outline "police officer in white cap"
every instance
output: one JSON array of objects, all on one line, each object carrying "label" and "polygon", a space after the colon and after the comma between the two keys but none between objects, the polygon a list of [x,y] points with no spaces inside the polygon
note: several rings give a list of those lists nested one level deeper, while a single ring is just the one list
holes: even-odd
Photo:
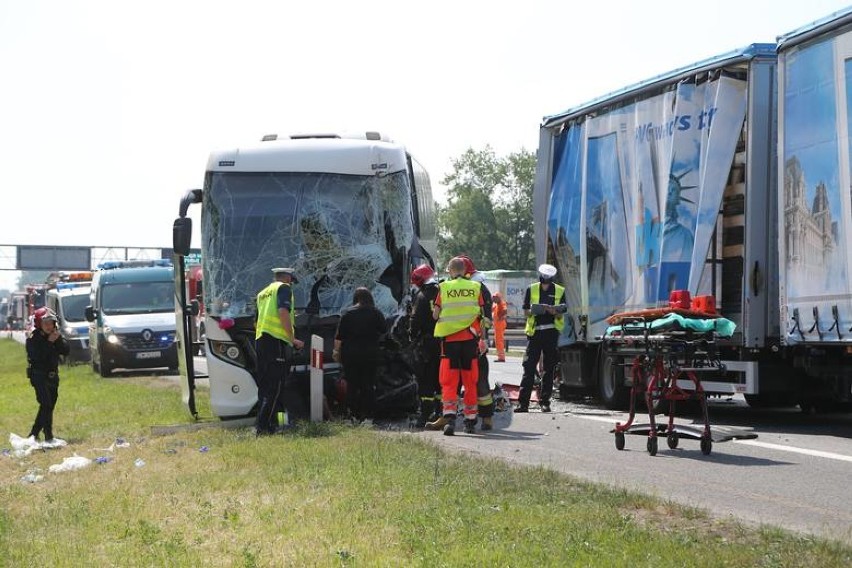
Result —
[{"label": "police officer in white cap", "polygon": [[538,267],[539,280],[527,287],[523,304],[524,313],[527,319],[525,330],[528,339],[528,343],[523,361],[523,376],[520,387],[518,405],[514,412],[527,412],[534,384],[535,371],[542,354],[544,367],[539,402],[542,412],[550,412],[550,402],[553,385],[553,373],[558,359],[557,342],[564,325],[563,315],[565,311],[564,287],[554,283],[557,268],[549,264],[543,264]]},{"label": "police officer in white cap", "polygon": [[256,341],[258,393],[259,404],[256,425],[257,436],[275,433],[278,428],[278,411],[281,404],[288,405],[282,399],[285,380],[289,374],[292,359],[293,348],[299,349],[303,348],[303,342],[295,337],[293,310],[295,302],[291,284],[298,282],[293,268],[273,268],[274,281],[258,293],[256,300],[257,308]]}]

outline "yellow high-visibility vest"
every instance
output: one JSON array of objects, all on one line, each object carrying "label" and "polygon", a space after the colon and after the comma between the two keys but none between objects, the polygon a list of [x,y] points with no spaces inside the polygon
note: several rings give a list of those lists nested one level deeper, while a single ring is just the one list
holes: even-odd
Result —
[{"label": "yellow high-visibility vest", "polygon": [[[535,319],[536,315],[530,315],[527,319],[525,329],[526,336],[533,336],[536,330],[552,329],[555,328],[561,333],[564,327],[564,319],[562,314],[554,315],[554,323],[550,324],[536,325]],[[541,284],[538,282],[530,285],[530,305],[540,303],[540,288]],[[564,293],[564,287],[554,283],[555,289],[554,301],[557,303]]]},{"label": "yellow high-visibility vest", "polygon": [[470,327],[480,315],[481,311],[479,300],[481,289],[481,283],[459,277],[441,283],[439,289],[441,300],[441,310],[434,332],[434,337],[446,337]]},{"label": "yellow high-visibility vest", "polygon": [[[256,339],[259,339],[264,332],[274,337],[282,340],[291,345],[293,344],[293,337],[287,333],[280,321],[277,302],[278,288],[284,283],[275,281],[258,293],[256,301],[258,312],[256,332]],[[290,303],[291,307],[290,311],[291,317],[291,329],[294,328],[293,308],[295,305],[295,300],[291,285],[290,289],[291,295]]]}]

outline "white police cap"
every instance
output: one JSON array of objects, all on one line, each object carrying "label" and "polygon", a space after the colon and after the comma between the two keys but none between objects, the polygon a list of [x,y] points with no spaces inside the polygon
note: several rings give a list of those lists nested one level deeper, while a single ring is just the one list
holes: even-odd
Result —
[{"label": "white police cap", "polygon": [[546,279],[553,279],[557,272],[557,268],[554,266],[546,263],[539,265],[538,270],[539,276]]},{"label": "white police cap", "polygon": [[283,274],[288,274],[291,278],[292,282],[297,283],[298,280],[295,274],[295,269],[288,267],[279,267],[277,268],[273,268],[272,271],[274,275]]}]

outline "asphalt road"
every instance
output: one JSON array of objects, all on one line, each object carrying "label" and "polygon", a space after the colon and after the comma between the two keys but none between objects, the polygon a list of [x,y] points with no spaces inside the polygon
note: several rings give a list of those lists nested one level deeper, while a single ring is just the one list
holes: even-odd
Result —
[{"label": "asphalt road", "polygon": [[[554,401],[552,414],[540,413],[534,404],[529,414],[499,413],[494,432],[466,435],[459,430],[452,438],[437,432],[414,433],[449,449],[503,459],[511,463],[545,466],[580,478],[653,495],[691,506],[705,508],[717,517],[733,517],[754,524],[766,523],[797,531],[828,537],[852,544],[852,491],[848,488],[852,475],[852,414],[805,415],[794,409],[750,409],[740,397],[710,400],[710,423],[715,434],[731,431],[757,433],[757,439],[714,443],[710,456],[701,454],[698,440],[682,439],[677,449],[668,449],[665,439],[660,437],[658,455],[651,457],[646,450],[646,436],[628,434],[624,451],[617,451],[611,431],[617,422],[626,422],[627,413],[609,411],[583,400]],[[504,384],[519,384],[522,371],[519,357],[509,357],[507,363],[491,363],[492,378]],[[701,422],[697,414],[677,417],[676,424],[683,425]],[[647,415],[637,416],[638,422],[647,422]]]},{"label": "asphalt road", "polygon": [[[514,414],[496,421],[503,427],[486,434],[444,436],[436,431],[419,433],[441,445],[479,455],[501,458],[513,463],[541,465],[588,480],[610,484],[709,510],[718,517],[732,516],[750,523],[766,523],[837,539],[852,544],[852,491],[848,488],[852,474],[852,414],[807,416],[793,409],[761,410],[749,409],[742,398],[711,401],[710,421],[713,432],[742,431],[758,434],[756,439],[714,443],[710,456],[701,454],[698,440],[681,439],[678,449],[670,450],[661,437],[657,456],[651,457],[646,450],[646,436],[628,434],[624,451],[617,451],[611,431],[617,421],[626,422],[627,413],[608,411],[582,401],[554,401],[552,414],[539,413],[534,404],[529,414]],[[510,358],[507,363],[491,364],[492,376],[499,381],[516,385],[521,375],[520,359]],[[684,425],[702,421],[699,416],[678,416],[674,423]],[[637,418],[647,423],[647,414]]]}]

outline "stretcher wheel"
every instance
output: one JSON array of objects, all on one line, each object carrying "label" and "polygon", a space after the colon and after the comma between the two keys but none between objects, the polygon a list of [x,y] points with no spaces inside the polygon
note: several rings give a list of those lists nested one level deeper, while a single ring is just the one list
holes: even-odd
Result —
[{"label": "stretcher wheel", "polygon": [[700,442],[700,446],[701,450],[704,455],[710,455],[712,448],[712,440],[709,438],[702,438]]},{"label": "stretcher wheel", "polygon": [[667,437],[667,444],[670,449],[676,449],[679,444],[679,436],[677,432],[670,432]]},{"label": "stretcher wheel", "polygon": [[625,445],[625,436],[623,432],[615,432],[615,445],[616,449],[620,451],[624,449]]},{"label": "stretcher wheel", "polygon": [[658,442],[656,437],[649,437],[647,443],[647,450],[650,455],[654,457],[657,453],[658,447]]}]

